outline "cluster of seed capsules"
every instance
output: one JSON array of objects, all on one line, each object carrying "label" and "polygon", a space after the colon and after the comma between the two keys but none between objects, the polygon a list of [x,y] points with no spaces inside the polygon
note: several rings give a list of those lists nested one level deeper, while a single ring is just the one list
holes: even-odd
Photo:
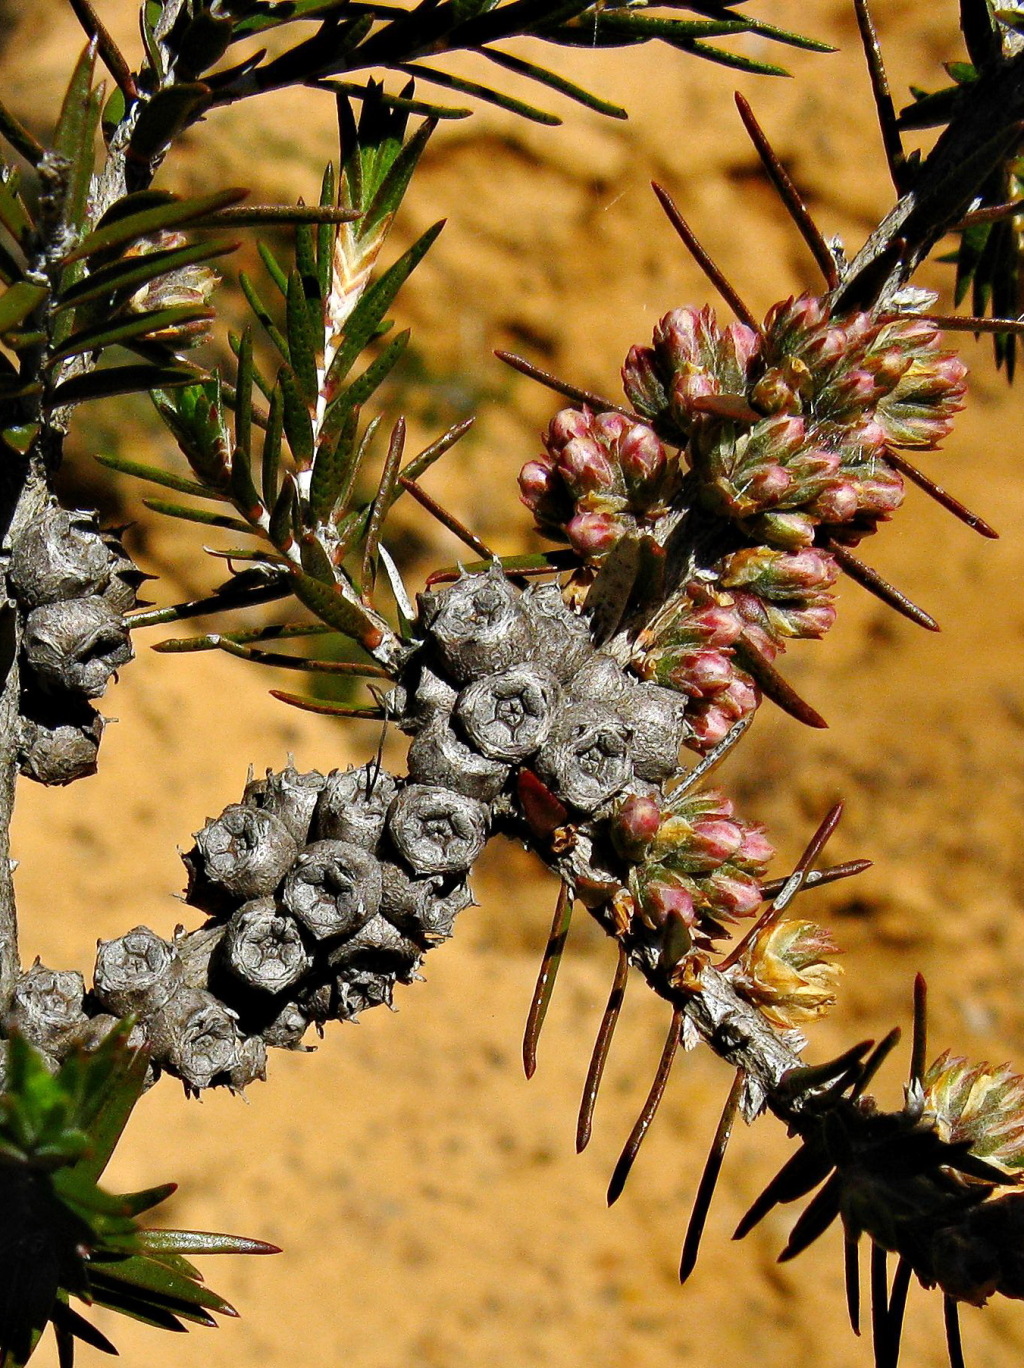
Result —
[{"label": "cluster of seed capsules", "polygon": [[631,349],[622,372],[632,412],[564,409],[549,426],[543,455],[522,468],[521,495],[545,533],[569,543],[587,562],[600,563],[624,536],[651,536],[664,546],[666,520],[699,519],[700,531],[687,575],[635,640],[634,666],[641,675],[680,691],[691,699],[689,745],[706,751],[758,705],[757,663],[772,660],[791,639],[822,637],[835,618],[831,592],[840,570],[829,547],[854,545],[897,509],[905,492],[901,473],[887,457],[897,448],[933,449],[947,435],[964,399],[966,368],[954,354],[942,350],[937,326],[922,317],[862,313],[831,317],[827,299],[807,295],[775,305],[759,331],[741,322],[720,327],[711,308],[677,308],[659,321],[651,346]]},{"label": "cluster of seed capsules", "polygon": [[14,539],[6,578],[21,619],[19,758],[22,773],[41,783],[60,786],[94,773],[104,721],[91,702],[103,695],[112,676],[133,656],[125,614],[137,605],[137,589],[146,576],[127,558],[116,532],[100,531],[95,513],[48,504]]}]

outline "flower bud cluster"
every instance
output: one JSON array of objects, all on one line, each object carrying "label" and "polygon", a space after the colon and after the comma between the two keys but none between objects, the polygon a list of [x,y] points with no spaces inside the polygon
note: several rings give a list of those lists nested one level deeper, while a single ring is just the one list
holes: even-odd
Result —
[{"label": "flower bud cluster", "polygon": [[720,559],[710,569],[691,579],[638,638],[634,664],[640,674],[688,696],[689,746],[702,752],[721,740],[733,724],[757,708],[761,696],[753,677],[743,666],[744,651],[771,662],[791,639],[821,638],[836,618],[831,591],[839,573],[835,558],[826,551],[813,547],[791,552],[762,546],[745,548]]},{"label": "flower bud cluster", "polygon": [[125,613],[136,605],[136,590],[145,577],[131,563],[115,533],[100,531],[94,513],[64,509],[52,502],[20,532],[13,545],[7,572],[8,585],[21,614],[21,715],[19,739],[21,772],[45,784],[65,784],[94,772],[104,720],[90,702],[103,694],[112,675],[133,656]]},{"label": "flower bud cluster", "polygon": [[993,1067],[985,1063],[973,1064],[947,1050],[926,1071],[921,1081],[925,1112],[933,1116],[941,1140],[951,1144],[966,1144],[972,1153],[1009,1175],[1018,1176],[1024,1168],[1024,1077],[1014,1072],[1008,1064]]},{"label": "flower bud cluster", "polygon": [[938,329],[915,316],[879,317],[857,312],[837,318],[829,315],[826,299],[805,296],[778,304],[770,311],[760,334],[739,323],[720,328],[711,309],[678,308],[660,321],[651,346],[631,349],[623,373],[626,392],[637,411],[665,440],[682,447],[698,482],[699,499],[707,511],[738,522],[747,535],[785,550],[811,545],[819,525],[845,540],[856,541],[896,510],[904,495],[901,476],[884,461],[887,446],[933,448],[946,436],[963,401],[966,369],[957,357],[940,349]]},{"label": "flower bud cluster", "polygon": [[642,921],[653,930],[674,929],[674,943],[687,955],[691,950],[706,951],[729,934],[727,928],[741,918],[752,916],[762,903],[760,881],[774,852],[760,825],[747,823],[735,815],[731,802],[718,792],[710,791],[663,798],[654,794],[629,796],[617,808],[608,825],[616,851],[632,865],[627,883]]},{"label": "flower bud cluster", "polygon": [[544,438],[545,453],[523,467],[519,479],[523,502],[530,508],[543,530],[568,542],[585,559],[601,558],[624,534],[653,526],[664,513],[679,484],[677,465],[669,459],[663,444],[648,425],[615,412],[594,413],[584,410],[563,409],[552,421]]}]

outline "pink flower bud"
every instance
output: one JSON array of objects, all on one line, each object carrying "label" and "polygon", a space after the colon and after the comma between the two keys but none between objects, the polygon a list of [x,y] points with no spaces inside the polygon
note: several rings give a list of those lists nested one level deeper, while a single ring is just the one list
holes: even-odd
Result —
[{"label": "pink flower bud", "polygon": [[754,500],[762,506],[770,506],[779,502],[785,495],[793,484],[792,478],[782,465],[771,465],[755,472],[746,483],[745,493],[748,498]]},{"label": "pink flower bud", "polygon": [[711,875],[709,881],[716,907],[720,914],[729,917],[747,917],[755,914],[763,901],[759,884],[753,879],[740,874],[728,875],[719,870]]},{"label": "pink flower bud", "polygon": [[733,858],[734,862],[741,866],[751,865],[760,868],[766,867],[774,856],[775,850],[767,838],[764,829],[760,826],[752,825],[746,827],[741,844]]},{"label": "pink flower bud", "polygon": [[573,547],[584,557],[598,557],[607,553],[617,542],[623,534],[624,528],[621,522],[611,514],[583,512],[576,515],[567,523],[565,531]]},{"label": "pink flower bud", "polygon": [[519,483],[522,499],[526,506],[534,510],[546,499],[550,497],[557,482],[552,465],[541,458],[526,463],[520,472]]},{"label": "pink flower bud", "polygon": [[619,807],[611,821],[611,835],[616,848],[624,858],[638,862],[642,860],[644,852],[657,835],[662,819],[661,808],[654,798],[638,795],[629,798]]},{"label": "pink flower bud", "polygon": [[816,523],[816,519],[806,513],[796,512],[768,512],[758,518],[755,531],[772,545],[786,549],[795,549],[813,544]]},{"label": "pink flower bud", "polygon": [[643,484],[652,483],[660,476],[666,466],[666,455],[663,445],[652,430],[645,425],[635,424],[630,427],[619,443],[618,452],[620,468],[628,481]]},{"label": "pink flower bud", "polygon": [[615,470],[606,453],[594,439],[590,436],[570,439],[558,456],[558,468],[570,490],[578,496],[586,493],[615,488]]},{"label": "pink flower bud", "polygon": [[743,831],[736,822],[717,818],[708,818],[697,821],[693,826],[693,854],[703,860],[718,865],[725,863],[738,851],[743,842]]},{"label": "pink flower bud", "polygon": [[545,439],[545,444],[554,457],[570,441],[574,439],[586,438],[590,435],[591,425],[591,416],[588,412],[572,409],[563,409],[551,421]]},{"label": "pink flower bud", "polygon": [[663,926],[674,916],[688,926],[693,926],[697,919],[692,893],[686,885],[667,874],[650,880],[645,884],[641,896],[641,904],[654,926]]}]

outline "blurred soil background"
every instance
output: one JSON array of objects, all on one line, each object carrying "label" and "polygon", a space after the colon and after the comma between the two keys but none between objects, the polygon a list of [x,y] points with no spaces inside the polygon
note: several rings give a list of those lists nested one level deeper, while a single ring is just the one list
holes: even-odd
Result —
[{"label": "blurred soil background", "polygon": [[[495,844],[474,881],[481,907],[463,914],[455,940],[428,957],[425,983],[400,992],[398,1014],[375,1010],[356,1026],[332,1027],[314,1055],[273,1053],[268,1084],[188,1103],[170,1080],[143,1100],[110,1178],[125,1187],[179,1180],[163,1219],[176,1225],[242,1231],[284,1246],[276,1259],[211,1262],[208,1276],[244,1313],[241,1322],[179,1338],[97,1316],[131,1365],[308,1368],[351,1362],[362,1368],[660,1368],[664,1365],[868,1365],[871,1350],[845,1327],[838,1232],[788,1266],[774,1263],[795,1213],[781,1209],[740,1246],[728,1241],[738,1217],[791,1148],[772,1119],[736,1134],[692,1284],[680,1291],[675,1270],[691,1197],[730,1077],[706,1051],[681,1060],[624,1196],[609,1213],[603,1189],[650,1082],[669,1014],[632,982],[587,1153],[572,1153],[577,1099],[615,961],[612,947],[580,912],[530,1085],[523,1080],[519,1041],[556,890],[522,850]],[[617,395],[621,358],[669,307],[707,300],[710,291],[658,210],[647,182],[662,180],[755,312],[818,283],[810,258],[767,186],[731,103],[736,86],[747,94],[823,227],[855,250],[892,199],[848,0],[751,0],[752,13],[835,42],[838,54],[816,57],[734,39],[739,50],[788,63],[796,80],[743,77],[667,50],[553,54],[559,69],[629,108],[629,123],[608,121],[552,97],[565,126],[543,130],[487,109],[436,133],[391,241],[391,258],[438,217],[449,225],[399,301],[414,334],[413,361],[389,396],[424,441],[471,411],[478,427],[427,479],[428,488],[503,554],[537,544],[514,481],[557,403],[550,394],[500,366],[491,350],[511,347],[583,386]],[[840,1008],[811,1034],[810,1059],[908,1022],[912,974],[921,969],[931,984],[932,1047],[1024,1064],[1022,876],[1022,401],[991,366],[988,345],[961,340],[972,369],[972,404],[928,469],[1003,531],[996,544],[975,537],[911,488],[903,511],[866,549],[869,560],[942,621],[941,636],[919,630],[844,583],[839,623],[826,642],[793,648],[785,673],[830,720],[828,732],[809,732],[768,705],[720,778],[742,813],[768,823],[784,869],[838,796],[848,809],[829,856],[873,858],[869,874],[803,899],[800,910],[828,923],[848,953]],[[24,957],[90,972],[95,944],[143,921],[166,933],[196,914],[174,901],[192,831],[240,795],[248,765],[326,769],[367,758],[374,733],[282,707],[266,689],[298,685],[223,656],[156,657],[149,632],[103,708],[119,719],[105,739],[99,776],[60,792],[23,786],[15,832]],[[246,183],[257,200],[315,199],[324,162],[335,154],[332,99],[300,90],[220,113],[190,134],[157,183],[184,191]],[[137,484],[109,480],[90,458],[110,449],[176,467],[177,455],[144,406],[119,403],[83,416],[64,472],[68,499],[99,501],[110,521],[133,520],[130,542],[161,604],[200,593],[217,581],[199,535],[146,513]],[[45,138],[81,35],[60,0],[8,0],[0,21],[3,94]],[[944,81],[939,63],[961,57],[953,0],[875,0],[895,91]],[[1024,1308],[1003,1303],[963,1317],[972,1368],[1021,1362]],[[404,504],[392,534],[413,582],[461,552],[450,535]],[[939,1297],[912,1294],[903,1361],[907,1366],[945,1363]],[[135,4],[122,0],[100,9],[135,60]],[[896,1102],[906,1052],[881,1077],[882,1096]],[[936,266],[926,280],[948,289],[951,268]],[[238,260],[259,270],[251,241]]]}]

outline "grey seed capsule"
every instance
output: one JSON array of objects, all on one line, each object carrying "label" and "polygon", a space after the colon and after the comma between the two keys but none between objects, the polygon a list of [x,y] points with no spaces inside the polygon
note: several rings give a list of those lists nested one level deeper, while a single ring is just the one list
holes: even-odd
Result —
[{"label": "grey seed capsule", "polygon": [[97,768],[97,754],[106,720],[84,700],[71,697],[48,699],[33,692],[22,696],[22,713],[18,726],[18,748],[20,772],[35,781],[50,786],[62,786],[95,773]]},{"label": "grey seed capsule", "polygon": [[251,987],[270,993],[278,993],[290,987],[303,977],[312,962],[306,949],[298,926],[292,918],[279,913],[272,897],[249,901],[234,913],[226,928],[222,949],[225,961],[233,974]]},{"label": "grey seed capsule", "polygon": [[397,928],[379,912],[351,937],[343,941],[329,953],[328,962],[332,968],[340,969],[359,961],[366,956],[372,956],[370,961],[379,971],[385,964],[396,973],[410,974],[422,959],[422,948],[401,934]]},{"label": "grey seed capsule", "polygon": [[397,791],[398,780],[373,761],[361,767],[346,771],[334,770],[328,775],[316,806],[313,828],[315,839],[340,840],[374,853],[382,834],[388,809]]},{"label": "grey seed capsule", "polygon": [[420,874],[461,872],[469,869],[481,853],[486,843],[489,812],[484,804],[449,789],[413,783],[405,788],[393,802],[389,815],[388,826],[394,845],[412,870]]},{"label": "grey seed capsule", "polygon": [[399,865],[389,862],[382,862],[382,896],[380,908],[381,914],[400,930],[414,935],[419,933],[430,903],[443,883],[443,876],[435,875],[420,879],[413,878]]},{"label": "grey seed capsule", "polygon": [[102,1005],[118,1016],[133,1014],[143,1016],[150,1015],[162,1009],[182,982],[182,966],[174,946],[147,927],[139,925],[119,938],[107,942],[99,941],[94,975],[94,993]]},{"label": "grey seed capsule", "polygon": [[317,940],[350,935],[360,929],[379,909],[382,887],[380,863],[364,850],[346,842],[326,840],[315,842],[302,851],[285,880],[281,892],[281,901],[287,909]]},{"label": "grey seed capsule", "polygon": [[631,733],[622,720],[592,704],[561,710],[551,738],[541,750],[535,762],[536,771],[556,796],[583,812],[593,812],[628,783],[634,777],[630,755]]},{"label": "grey seed capsule", "polygon": [[639,778],[659,782],[669,779],[676,773],[680,749],[686,732],[686,698],[674,691],[649,682],[640,682],[627,690],[616,704],[616,711],[632,732],[633,739],[631,751],[634,771]]},{"label": "grey seed capsule", "polygon": [[383,1004],[389,1007],[393,1005],[394,978],[390,975],[363,969],[347,968],[338,975],[334,985],[332,1015],[339,1020],[355,1020],[361,1012]]},{"label": "grey seed capsule", "polygon": [[531,629],[518,592],[509,582],[499,568],[493,566],[484,573],[463,576],[450,587],[420,595],[421,617],[448,672],[459,684],[506,669],[530,655]]},{"label": "grey seed capsule", "polygon": [[125,551],[118,531],[107,530],[100,532],[101,537],[110,557],[110,571],[108,584],[103,591],[103,597],[114,611],[123,614],[139,606],[138,589],[148,579],[153,578],[137,568]]},{"label": "grey seed capsule", "polygon": [[560,682],[566,682],[579,670],[593,650],[586,620],[566,606],[558,583],[530,584],[522,595],[522,605],[530,622],[533,634],[535,660],[549,669]]},{"label": "grey seed capsule", "polygon": [[308,839],[315,808],[325,782],[324,776],[318,771],[299,773],[292,764],[281,771],[275,772],[268,770],[265,779],[248,784],[243,795],[243,803],[270,813],[279,819],[289,831],[300,849]]},{"label": "grey seed capsule", "polygon": [[409,776],[415,782],[448,789],[486,803],[491,802],[503,788],[510,771],[509,764],[488,757],[469,747],[453,730],[448,715],[437,714],[429,719],[412,741],[408,755]]},{"label": "grey seed capsule", "polygon": [[6,1025],[19,1031],[32,1043],[59,1058],[64,1047],[88,1019],[82,1005],[85,990],[83,976],[76,971],[53,971],[37,961],[17,979]]},{"label": "grey seed capsule", "polygon": [[559,693],[556,679],[545,667],[531,664],[521,664],[503,672],[477,680],[462,691],[456,705],[456,716],[473,745],[489,758],[519,763],[535,752],[547,739]]},{"label": "grey seed capsule", "polygon": [[458,882],[447,892],[431,899],[424,911],[421,922],[421,933],[428,942],[437,943],[448,939],[453,931],[455,918],[462,911],[475,904],[468,883],[463,880]]},{"label": "grey seed capsule", "polygon": [[316,1024],[319,1034],[323,1036],[322,1023],[332,1018],[335,1014],[335,993],[333,981],[301,987],[297,996],[298,1006],[308,1020]]},{"label": "grey seed capsule", "polygon": [[100,535],[94,514],[80,510],[68,510],[52,504],[27,525],[13,545],[8,575],[10,584],[21,605],[29,609],[56,602],[102,594],[108,586],[114,559]]},{"label": "grey seed capsule", "polygon": [[276,1017],[261,1033],[265,1044],[270,1047],[297,1050],[303,1048],[301,1042],[310,1022],[309,1017],[303,1013],[295,1003],[285,1003]]},{"label": "grey seed capsule", "polygon": [[575,702],[586,702],[595,701],[607,706],[626,694],[630,682],[622,667],[609,655],[599,652],[591,655],[581,668],[573,677],[569,685],[569,694]]},{"label": "grey seed capsule", "polygon": [[[272,893],[294,862],[298,850],[297,843],[278,817],[239,803],[226,808],[220,817],[211,821],[195,835],[196,847],[184,860],[196,877],[238,898],[249,899]],[[190,885],[189,900],[193,900],[193,889]]]},{"label": "grey seed capsule", "polygon": [[449,714],[453,711],[458,694],[456,689],[426,666],[421,669],[419,679],[413,697],[413,713],[418,720],[425,720],[435,713]]},{"label": "grey seed capsule", "polygon": [[234,1092],[241,1092],[250,1084],[256,1081],[265,1081],[267,1065],[267,1049],[265,1041],[259,1036],[243,1038],[239,1045],[237,1062],[230,1070],[228,1076],[229,1085]]},{"label": "grey seed capsule", "polygon": [[94,596],[43,605],[33,610],[26,619],[23,646],[25,658],[41,687],[48,691],[78,694],[87,698],[99,697],[104,693],[111,675],[134,657],[126,623],[102,598]]},{"label": "grey seed capsule", "polygon": [[210,1086],[214,1079],[222,1077],[226,1080],[240,1061],[241,1038],[234,1015],[212,994],[204,990],[185,988],[175,995],[154,1023],[152,1034],[154,1054],[158,1061],[190,1086],[198,1090]]}]

